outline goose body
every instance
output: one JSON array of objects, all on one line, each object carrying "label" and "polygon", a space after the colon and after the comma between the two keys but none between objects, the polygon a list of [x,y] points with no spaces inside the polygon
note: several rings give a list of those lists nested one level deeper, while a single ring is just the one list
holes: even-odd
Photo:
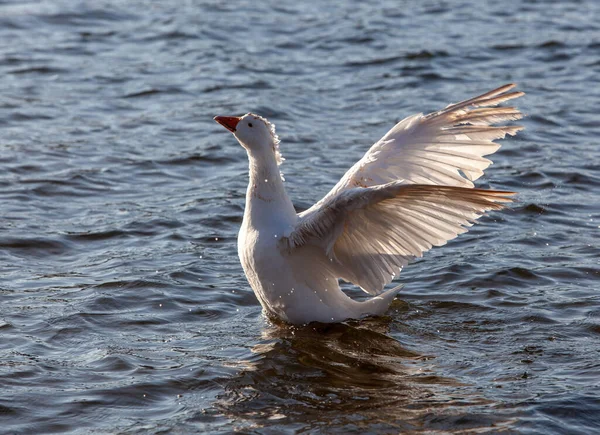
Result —
[{"label": "goose body", "polygon": [[[247,152],[249,160],[249,179],[244,216],[238,239],[238,254],[249,283],[266,313],[293,324],[303,324],[311,322],[336,322],[384,313],[402,286],[384,290],[409,262],[434,246],[441,246],[461,233],[486,211],[504,208],[513,192],[474,189],[474,182],[492,162],[483,157],[496,151],[500,146],[493,141],[516,133],[521,127],[491,125],[521,118],[520,111],[511,107],[496,107],[499,103],[521,96],[522,92],[511,92],[514,85],[505,86],[428,115],[414,115],[399,122],[356,163],[322,200],[298,215],[285,189],[278,167],[282,160],[279,150],[279,141],[272,124],[260,116],[250,113],[240,117],[215,117],[216,121],[231,131]],[[353,300],[339,286],[340,279],[354,283],[373,296],[365,301]]]}]

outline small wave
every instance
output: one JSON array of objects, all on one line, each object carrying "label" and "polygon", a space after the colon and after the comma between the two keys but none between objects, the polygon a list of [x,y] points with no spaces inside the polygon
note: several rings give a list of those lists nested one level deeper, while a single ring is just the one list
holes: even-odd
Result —
[{"label": "small wave", "polygon": [[187,156],[178,156],[170,159],[158,160],[154,161],[155,163],[163,165],[182,166],[202,164],[211,165],[229,165],[236,162],[237,160],[226,156],[222,154],[217,155],[215,154],[192,154]]},{"label": "small wave", "polygon": [[553,40],[549,40],[544,42],[537,45],[537,48],[551,49],[558,48],[562,48],[566,46],[564,42]]},{"label": "small wave", "polygon": [[355,67],[377,65],[385,65],[394,63],[400,60],[425,60],[440,57],[446,57],[450,55],[444,51],[436,51],[420,50],[422,51],[411,52],[401,55],[368,59],[364,60],[358,60],[345,62],[343,66]]},{"label": "small wave", "polygon": [[167,32],[161,33],[144,38],[140,41],[152,42],[154,41],[173,40],[188,40],[199,39],[198,35],[191,33],[184,32],[179,30],[173,30]]},{"label": "small wave", "polygon": [[409,60],[420,59],[429,59],[441,57],[448,57],[449,53],[445,51],[436,51],[423,50],[415,52],[410,52],[404,55],[404,58]]},{"label": "small wave", "polygon": [[159,94],[166,94],[170,95],[177,94],[183,94],[186,92],[182,89],[177,87],[167,87],[169,88],[156,89],[158,88],[153,88],[131,93],[122,96],[122,98],[127,99],[139,98],[143,97],[147,97]]},{"label": "small wave", "polygon": [[[203,88],[202,92],[206,93],[219,92],[217,91],[236,89],[254,89],[259,90],[270,89],[273,87],[267,82],[262,80],[254,81],[253,82],[232,84],[223,84],[210,86]],[[269,115],[263,114],[261,111],[261,115],[267,116]]]},{"label": "small wave", "polygon": [[101,231],[95,232],[90,231],[88,232],[66,232],[65,235],[67,239],[77,242],[81,241],[86,242],[92,242],[111,239],[118,239],[130,236],[124,231],[112,229],[110,230]]},{"label": "small wave", "polygon": [[38,15],[37,18],[42,22],[54,25],[84,26],[96,22],[119,22],[133,19],[136,17],[130,13],[126,13],[122,10],[118,11],[114,10],[109,11],[97,9],[90,9],[73,12],[67,12],[42,15]]},{"label": "small wave", "polygon": [[45,75],[52,74],[50,75],[58,74],[62,74],[70,71],[62,68],[46,66],[39,66],[35,67],[31,67],[14,70],[8,73],[16,75],[35,74]]},{"label": "small wave", "polygon": [[492,49],[500,51],[511,51],[520,50],[526,48],[526,46],[522,44],[496,44],[491,46]]},{"label": "small wave", "polygon": [[20,257],[32,257],[43,258],[49,255],[61,255],[69,252],[72,248],[71,244],[62,240],[35,238],[0,238],[0,249],[5,249],[13,255]]}]

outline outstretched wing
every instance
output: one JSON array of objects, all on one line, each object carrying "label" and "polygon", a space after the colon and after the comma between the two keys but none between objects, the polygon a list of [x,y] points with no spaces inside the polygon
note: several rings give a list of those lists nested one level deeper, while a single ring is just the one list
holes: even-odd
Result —
[{"label": "outstretched wing", "polygon": [[513,135],[523,128],[519,126],[492,126],[497,123],[519,119],[523,116],[515,107],[494,107],[501,103],[522,96],[524,92],[509,92],[517,85],[507,84],[497,89],[459,103],[450,105],[443,110],[426,115],[419,114],[411,116],[399,122],[380,140],[348,171],[331,191],[320,201],[300,215],[301,218],[313,212],[342,191],[356,187],[367,187],[403,179],[406,183],[474,187],[472,182],[482,176],[484,171],[492,162],[482,156],[494,153],[501,146],[493,141],[504,138],[507,134]]},{"label": "outstretched wing", "polygon": [[441,246],[461,233],[486,211],[503,208],[502,203],[509,202],[512,192],[486,190],[447,186],[408,184],[392,182],[388,184],[364,188],[360,187],[347,189],[323,203],[321,207],[299,222],[297,227],[282,242],[290,252],[301,245],[312,244],[322,247],[338,268],[340,278],[358,285],[365,291],[374,295],[380,294],[384,288],[410,259],[417,257],[434,246]]}]

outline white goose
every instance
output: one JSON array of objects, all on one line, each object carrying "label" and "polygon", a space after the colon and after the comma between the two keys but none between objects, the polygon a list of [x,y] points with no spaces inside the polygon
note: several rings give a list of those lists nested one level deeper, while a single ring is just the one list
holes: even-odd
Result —
[{"label": "white goose", "polygon": [[[214,117],[216,121],[231,131],[248,153],[250,178],[243,221],[238,238],[238,253],[247,278],[265,312],[293,324],[303,324],[314,321],[335,322],[384,313],[402,286],[385,291],[384,287],[392,281],[409,262],[434,246],[441,246],[461,233],[486,211],[501,209],[513,192],[474,189],[474,182],[492,162],[482,156],[494,153],[500,146],[492,141],[520,131],[521,126],[491,126],[496,123],[520,119],[522,114],[514,107],[495,107],[500,103],[522,96],[522,92],[510,92],[515,85],[509,84],[479,96],[450,106],[425,116],[421,114],[411,116],[398,123],[353,166],[323,199],[298,215],[285,189],[278,167],[282,160],[279,150],[279,141],[272,124],[260,116],[250,113],[240,117]],[[353,300],[340,289],[338,279],[352,282],[374,297],[364,301]]]}]

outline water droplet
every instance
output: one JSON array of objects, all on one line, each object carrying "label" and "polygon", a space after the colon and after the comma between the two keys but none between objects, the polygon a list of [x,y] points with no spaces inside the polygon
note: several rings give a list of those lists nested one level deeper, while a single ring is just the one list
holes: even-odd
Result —
[{"label": "water droplet", "polygon": [[162,307],[162,303],[161,304],[160,302],[159,307]]},{"label": "water droplet", "polygon": [[217,237],[215,237],[215,241],[218,241],[220,239]]},{"label": "water droplet", "polygon": [[263,180],[266,182],[264,183],[268,183],[268,179]]}]

